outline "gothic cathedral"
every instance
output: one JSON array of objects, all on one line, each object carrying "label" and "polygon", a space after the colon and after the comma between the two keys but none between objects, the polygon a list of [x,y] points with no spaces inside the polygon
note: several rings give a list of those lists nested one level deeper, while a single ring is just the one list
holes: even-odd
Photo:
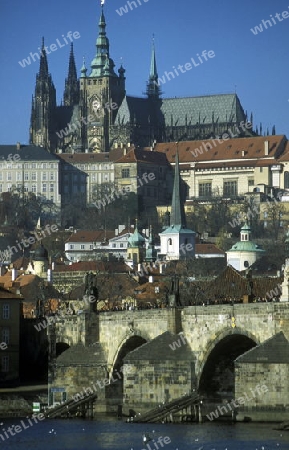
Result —
[{"label": "gothic cathedral", "polygon": [[[125,71],[121,64],[116,74],[114,62],[110,56],[109,40],[106,34],[106,22],[102,6],[99,24],[99,32],[96,42],[96,54],[91,63],[89,74],[84,61],[78,79],[74,56],[73,44],[71,44],[68,75],[66,79],[63,100],[59,107],[56,103],[56,92],[48,66],[47,56],[43,39],[39,71],[36,77],[35,93],[32,99],[32,105],[30,131],[30,143],[45,147],[51,152],[106,152],[118,145],[154,146],[154,143],[182,140],[208,139],[229,131],[233,132],[240,123],[247,121],[247,117],[236,94],[231,94],[178,98],[163,98],[157,69],[155,49],[153,44],[149,77],[146,88],[146,97],[133,97],[126,94],[125,79]],[[237,136],[246,135],[242,130]]]}]

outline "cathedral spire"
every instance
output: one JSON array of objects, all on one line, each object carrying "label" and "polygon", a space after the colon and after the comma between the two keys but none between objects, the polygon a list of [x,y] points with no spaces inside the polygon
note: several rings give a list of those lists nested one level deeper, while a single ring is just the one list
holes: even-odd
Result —
[{"label": "cathedral spire", "polygon": [[109,60],[109,71],[111,76],[117,76],[114,71],[114,67],[115,65],[113,61],[109,56],[109,40],[106,35],[106,23],[103,9],[103,5],[102,3],[101,13],[99,23],[99,31],[98,36],[96,42],[96,54],[95,58],[91,61],[91,72],[90,77],[99,77],[103,75],[103,71],[106,64],[107,57]]},{"label": "cathedral spire", "polygon": [[71,47],[70,51],[69,62],[68,76],[65,80],[65,87],[63,101],[64,99],[64,105],[67,106],[72,106],[77,104],[79,100],[79,88],[78,84],[76,67],[74,55],[73,43],[71,43]]},{"label": "cathedral spire", "polygon": [[[179,166],[179,162],[178,147],[176,151],[175,161],[175,165],[174,184],[173,189],[172,202],[170,220],[170,226],[175,226],[186,227],[185,215],[182,201],[181,197],[180,180]],[[176,145],[178,146],[178,142]]]},{"label": "cathedral spire", "polygon": [[52,78],[49,72],[46,52],[44,42],[44,38],[42,38],[42,47],[40,55],[40,62],[39,71],[36,77],[36,82],[34,96],[32,103],[30,130],[30,144],[40,145],[46,148],[50,151],[54,151],[56,139],[55,134],[55,121],[54,116],[56,109],[56,93]]},{"label": "cathedral spire", "polygon": [[40,57],[39,76],[39,77],[43,79],[47,77],[48,77],[49,73],[48,68],[47,56],[44,44],[44,37],[42,37],[42,44]]},{"label": "cathedral spire", "polygon": [[155,47],[154,38],[153,36],[152,48],[151,61],[149,79],[147,85],[147,89],[146,93],[148,97],[153,97],[158,99],[161,94],[161,90],[158,81],[158,77],[156,60]]}]

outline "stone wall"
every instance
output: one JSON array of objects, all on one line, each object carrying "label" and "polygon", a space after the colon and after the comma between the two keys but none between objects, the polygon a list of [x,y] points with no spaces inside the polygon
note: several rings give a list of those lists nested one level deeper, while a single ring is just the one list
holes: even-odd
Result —
[{"label": "stone wall", "polygon": [[[55,370],[55,376],[53,382],[53,388],[63,388],[65,391],[67,399],[85,397],[93,392],[96,392],[98,397],[95,403],[95,411],[100,412],[106,412],[106,388],[104,380],[109,379],[105,367],[93,365],[88,361],[86,365],[57,366],[57,370]],[[57,391],[54,395],[54,402],[62,402],[62,393]],[[53,401],[50,393],[50,403]]]},{"label": "stone wall", "polygon": [[248,363],[236,364],[235,371],[235,399],[242,397],[245,399],[244,404],[237,409],[238,413],[237,420],[243,420],[246,415],[256,421],[282,421],[289,420],[289,364],[284,364]]},{"label": "stone wall", "polygon": [[125,364],[123,369],[124,377],[124,404],[125,410],[132,409],[137,413],[146,411],[160,404],[166,403],[187,394],[193,389],[192,382],[194,378],[194,365],[189,361],[180,361],[177,363],[174,361],[162,361],[158,364],[155,360],[151,361],[147,360],[134,363],[135,364]]}]

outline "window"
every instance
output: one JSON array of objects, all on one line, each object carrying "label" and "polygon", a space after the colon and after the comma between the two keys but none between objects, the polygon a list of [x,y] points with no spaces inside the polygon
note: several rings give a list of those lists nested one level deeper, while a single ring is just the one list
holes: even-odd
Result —
[{"label": "window", "polygon": [[2,184],[0,184],[0,192],[2,192],[3,188]]},{"label": "window", "polygon": [[0,173],[0,181],[3,181],[3,173]]},{"label": "window", "polygon": [[211,182],[208,182],[204,183],[199,183],[199,197],[207,197],[211,196],[212,192],[212,186]]},{"label": "window", "polygon": [[123,243],[120,243],[120,248],[123,248]]},{"label": "window", "polygon": [[42,185],[42,192],[47,192],[47,185],[48,184],[44,183]]},{"label": "window", "polygon": [[260,167],[260,173],[264,172],[263,171],[263,167]]},{"label": "window", "polygon": [[172,245],[172,239],[170,237],[168,240],[168,245]]},{"label": "window", "polygon": [[89,246],[90,250],[93,250],[93,244],[90,244],[90,248]]},{"label": "window", "polygon": [[21,172],[17,172],[16,176],[16,180],[19,181],[23,180],[22,179],[22,173]]},{"label": "window", "polygon": [[128,168],[126,169],[122,169],[122,178],[129,178],[130,176],[130,169]]},{"label": "window", "polygon": [[70,244],[70,250],[73,250],[74,249],[74,245],[72,244]]},{"label": "window", "polygon": [[1,360],[2,372],[9,372],[9,356],[7,355],[3,356],[2,356]]},{"label": "window", "polygon": [[25,172],[24,175],[24,180],[27,181],[29,180],[29,176],[28,172]]},{"label": "window", "polygon": [[116,248],[116,244],[114,242],[112,245],[113,248]]},{"label": "window", "polygon": [[82,249],[80,250],[85,250],[85,245],[83,244],[81,244],[80,248]]},{"label": "window", "polygon": [[287,171],[285,172],[284,173],[284,187],[285,189],[289,189],[289,172]]},{"label": "window", "polygon": [[31,191],[34,193],[36,193],[37,189],[36,185],[34,183],[31,188]]},{"label": "window", "polygon": [[7,172],[7,181],[11,181],[12,180],[12,176],[11,172]]},{"label": "window", "polygon": [[249,179],[248,182],[248,186],[253,186],[254,184],[254,179]]},{"label": "window", "polygon": [[10,305],[8,304],[3,304],[2,313],[2,318],[5,319],[9,319],[10,317]]},{"label": "window", "polygon": [[236,196],[238,192],[238,190],[237,181],[224,181],[223,190],[223,195],[226,196]]},{"label": "window", "polygon": [[32,181],[36,181],[37,180],[37,176],[36,172],[32,172],[31,179]]},{"label": "window", "polygon": [[47,173],[43,172],[42,175],[42,179],[43,181],[47,181]]},{"label": "window", "polygon": [[50,192],[54,192],[54,184],[50,184]]},{"label": "window", "polygon": [[33,168],[31,169],[35,169],[36,167],[36,163],[32,163],[31,167]]},{"label": "window", "polygon": [[9,328],[3,328],[2,331],[2,342],[6,342],[4,343],[9,344],[10,338],[10,332]]}]

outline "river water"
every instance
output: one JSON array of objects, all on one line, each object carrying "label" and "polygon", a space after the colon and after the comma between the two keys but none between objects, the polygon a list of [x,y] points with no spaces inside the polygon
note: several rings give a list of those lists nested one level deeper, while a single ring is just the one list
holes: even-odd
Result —
[{"label": "river water", "polygon": [[[137,450],[218,450],[274,450],[289,450],[289,431],[285,432],[273,430],[274,424],[238,423],[233,425],[224,423],[184,424],[130,424],[112,419],[105,418],[97,421],[92,421],[75,419],[71,420],[46,420],[30,426],[24,418],[25,428],[21,424],[21,419],[2,420],[0,430],[0,449],[15,450]],[[143,433],[148,433],[152,439],[149,446],[142,442]],[[6,430],[13,425],[19,425],[17,433],[13,436]],[[158,441],[161,436],[167,440]]]}]

